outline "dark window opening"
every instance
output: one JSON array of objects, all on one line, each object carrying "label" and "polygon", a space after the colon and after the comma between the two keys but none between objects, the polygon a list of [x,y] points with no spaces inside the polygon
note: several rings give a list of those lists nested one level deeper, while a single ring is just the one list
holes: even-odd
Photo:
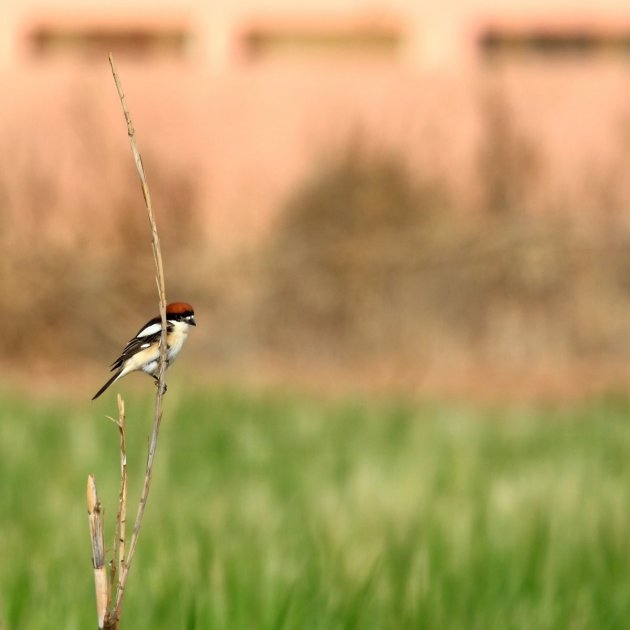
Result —
[{"label": "dark window opening", "polygon": [[40,26],[33,29],[29,36],[30,49],[35,56],[42,58],[68,57],[82,59],[106,58],[107,53],[111,52],[127,58],[143,59],[164,58],[181,58],[185,55],[190,36],[184,28],[177,27],[121,26],[113,27],[96,25],[77,27]]},{"label": "dark window opening", "polygon": [[499,60],[503,58],[562,59],[588,59],[605,56],[630,58],[630,30],[622,33],[598,33],[580,29],[561,31],[541,29],[519,32],[496,29],[486,29],[479,38],[479,46],[482,56],[488,60]]},{"label": "dark window opening", "polygon": [[376,25],[338,26],[333,25],[320,27],[272,25],[266,26],[252,27],[246,30],[242,40],[246,56],[251,59],[304,58],[390,58],[398,54],[402,41],[401,32],[397,27]]}]

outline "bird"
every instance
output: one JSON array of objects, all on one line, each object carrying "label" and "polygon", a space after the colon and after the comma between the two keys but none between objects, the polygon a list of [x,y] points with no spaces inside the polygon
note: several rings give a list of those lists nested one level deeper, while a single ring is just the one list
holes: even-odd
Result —
[{"label": "bird", "polygon": [[[102,394],[114,383],[131,372],[141,370],[154,378],[157,386],[159,382],[158,376],[160,359],[160,343],[162,326],[161,317],[157,316],[147,322],[127,344],[120,355],[111,365],[111,371],[115,373],[98,391],[91,400],[96,399]],[[183,302],[176,302],[166,305],[167,343],[167,353],[166,368],[170,366],[179,354],[187,338],[191,326],[196,326],[194,311],[190,304]]]}]

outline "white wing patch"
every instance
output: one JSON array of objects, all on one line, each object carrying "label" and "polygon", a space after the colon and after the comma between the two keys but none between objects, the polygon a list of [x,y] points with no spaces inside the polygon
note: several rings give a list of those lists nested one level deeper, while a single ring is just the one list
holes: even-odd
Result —
[{"label": "white wing patch", "polygon": [[137,334],[137,337],[144,337],[152,335],[157,333],[161,331],[161,323],[155,323],[146,327]]}]

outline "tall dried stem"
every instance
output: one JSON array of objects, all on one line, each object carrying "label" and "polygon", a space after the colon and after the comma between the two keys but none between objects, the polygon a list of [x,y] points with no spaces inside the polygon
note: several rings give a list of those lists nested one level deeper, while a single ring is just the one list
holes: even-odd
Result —
[{"label": "tall dried stem", "polygon": [[124,401],[118,396],[119,419],[116,423],[120,433],[121,467],[121,481],[113,555],[108,582],[104,554],[102,509],[97,495],[93,475],[88,477],[88,510],[92,543],[99,629],[118,630],[123,600],[130,569],[137,545],[150,488],[162,416],[163,396],[166,388],[164,380],[167,358],[166,325],[166,301],[164,276],[160,242],[149,190],[141,156],[135,137],[135,132],[120,79],[110,53],[109,61],[125,118],[129,140],[140,181],[150,226],[159,300],[159,307],[162,327],[161,331],[158,379],[153,425],[149,443],[144,479],[128,550],[126,548],[127,494],[127,468]]},{"label": "tall dried stem", "polygon": [[119,619],[129,572],[136,548],[151,484],[152,474],[162,416],[162,404],[165,387],[164,376],[166,365],[166,302],[164,274],[159,236],[153,211],[150,193],[141,156],[135,137],[135,131],[120,79],[115,67],[113,58],[110,52],[109,61],[125,118],[129,140],[141,185],[151,230],[153,252],[156,270],[156,281],[158,290],[160,313],[162,325],[160,347],[160,360],[153,426],[148,450],[144,481],[140,497],[136,516],[127,555],[121,564],[118,586],[114,610],[115,617]]}]

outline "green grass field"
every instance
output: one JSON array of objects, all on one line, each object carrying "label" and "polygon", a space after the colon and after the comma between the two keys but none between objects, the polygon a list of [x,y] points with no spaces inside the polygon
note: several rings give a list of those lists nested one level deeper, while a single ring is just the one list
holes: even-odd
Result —
[{"label": "green grass field", "polygon": [[[425,628],[508,629],[627,628],[630,618],[630,404],[613,398],[562,409],[542,406],[485,407],[450,404],[358,401],[321,402],[305,397],[223,391],[182,397],[181,387],[173,383],[166,398],[165,417],[150,500],[123,611],[123,628],[318,628]],[[116,413],[112,394],[95,404],[60,402],[46,404],[2,396],[0,407],[0,625],[3,630],[48,628],[83,629],[96,626],[85,496],[86,474],[94,471],[107,512],[110,545],[118,484],[118,438],[116,428],[103,416]],[[134,515],[151,421],[151,394],[143,399],[127,399],[132,506]]]}]

